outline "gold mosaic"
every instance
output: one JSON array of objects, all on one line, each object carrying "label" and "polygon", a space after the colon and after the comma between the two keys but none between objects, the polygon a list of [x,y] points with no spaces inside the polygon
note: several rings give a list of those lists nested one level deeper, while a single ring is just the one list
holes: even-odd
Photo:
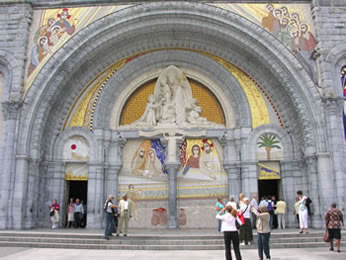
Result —
[{"label": "gold mosaic", "polygon": [[[192,79],[188,79],[192,90],[193,97],[197,100],[198,104],[202,107],[202,111],[201,116],[207,118],[208,120],[216,123],[225,124],[225,119],[222,108],[220,104],[214,94],[205,87],[198,82]],[[121,114],[120,121],[120,125],[124,125],[132,123],[140,118],[143,114],[145,110],[146,105],[148,101],[148,96],[154,93],[155,84],[157,79],[154,79],[138,88],[129,98],[124,107]]]}]

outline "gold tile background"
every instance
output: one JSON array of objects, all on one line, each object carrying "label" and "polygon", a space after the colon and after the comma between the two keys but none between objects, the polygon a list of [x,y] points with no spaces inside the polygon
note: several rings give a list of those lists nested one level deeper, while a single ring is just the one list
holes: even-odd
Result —
[{"label": "gold tile background", "polygon": [[[223,111],[221,106],[214,94],[208,89],[197,81],[188,78],[192,91],[193,97],[197,100],[198,104],[202,107],[202,111],[201,116],[207,118],[208,120],[216,123],[225,124],[225,119]],[[120,119],[120,125],[124,125],[132,123],[138,119],[143,115],[148,100],[148,96],[154,93],[155,84],[157,79],[151,81],[146,83],[137,89],[129,98],[123,108]]]}]

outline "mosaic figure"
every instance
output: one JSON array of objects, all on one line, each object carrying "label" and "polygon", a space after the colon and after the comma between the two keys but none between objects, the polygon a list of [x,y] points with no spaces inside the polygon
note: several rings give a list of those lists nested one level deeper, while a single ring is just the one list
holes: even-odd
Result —
[{"label": "mosaic figure", "polygon": [[158,175],[162,174],[162,169],[160,160],[157,158],[155,149],[151,148],[148,152],[148,157],[146,161],[146,165],[145,167],[144,174],[143,175],[150,178],[156,176],[160,176]]},{"label": "mosaic figure", "polygon": [[135,221],[139,220],[138,219],[138,210],[136,201],[140,198],[142,191],[140,190],[136,190],[133,184],[130,184],[128,187],[128,189],[127,193],[126,193],[128,197],[132,202],[132,214],[134,218]]},{"label": "mosaic figure", "polygon": [[64,8],[61,13],[57,14],[57,16],[59,19],[55,24],[55,25],[59,25],[61,27],[62,31],[68,33],[66,34],[72,35],[75,30],[75,25],[71,25],[68,20],[71,18],[71,14],[70,16],[69,13],[68,8]]},{"label": "mosaic figure", "polygon": [[202,150],[204,151],[200,157],[200,167],[201,173],[210,177],[213,179],[217,179],[216,178],[215,174],[213,173],[220,172],[221,168],[220,162],[218,157],[217,155],[213,153],[212,149],[213,147],[213,143],[209,142],[208,139],[204,139],[202,140],[203,144]]},{"label": "mosaic figure", "polygon": [[190,168],[200,168],[199,166],[201,150],[199,145],[195,144],[197,145],[193,145],[191,150],[192,154],[188,159],[184,169],[183,171],[183,175],[186,175]]},{"label": "mosaic figure", "polygon": [[267,12],[268,10],[268,14],[267,16],[262,18],[262,26],[267,29],[271,32],[273,32],[273,28],[275,20],[276,19],[273,14],[274,8],[275,7],[271,4],[267,4],[266,7]]}]

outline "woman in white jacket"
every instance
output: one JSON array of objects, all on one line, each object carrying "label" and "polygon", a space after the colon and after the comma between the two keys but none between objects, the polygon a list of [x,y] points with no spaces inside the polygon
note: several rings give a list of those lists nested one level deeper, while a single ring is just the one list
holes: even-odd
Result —
[{"label": "woman in white jacket", "polygon": [[[242,260],[239,247],[239,236],[238,231],[236,225],[236,220],[241,226],[241,222],[237,216],[237,210],[228,205],[217,214],[216,217],[217,219],[222,221],[221,232],[223,232],[224,233],[225,251],[226,260],[230,260],[232,259],[231,252],[231,242],[232,240],[235,256],[236,256],[236,260]],[[225,212],[227,212],[223,215],[221,215]]]}]

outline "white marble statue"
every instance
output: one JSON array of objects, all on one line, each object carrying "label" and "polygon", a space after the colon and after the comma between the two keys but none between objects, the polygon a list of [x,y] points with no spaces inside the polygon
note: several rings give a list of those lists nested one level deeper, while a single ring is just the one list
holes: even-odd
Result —
[{"label": "white marble statue", "polygon": [[200,128],[224,128],[224,125],[208,121],[206,118],[199,116],[203,109],[197,104],[197,100],[193,98],[191,88],[185,74],[175,66],[171,65],[164,70],[160,75],[155,85],[154,93],[149,96],[144,114],[136,121],[128,125],[121,126],[121,128]]}]

